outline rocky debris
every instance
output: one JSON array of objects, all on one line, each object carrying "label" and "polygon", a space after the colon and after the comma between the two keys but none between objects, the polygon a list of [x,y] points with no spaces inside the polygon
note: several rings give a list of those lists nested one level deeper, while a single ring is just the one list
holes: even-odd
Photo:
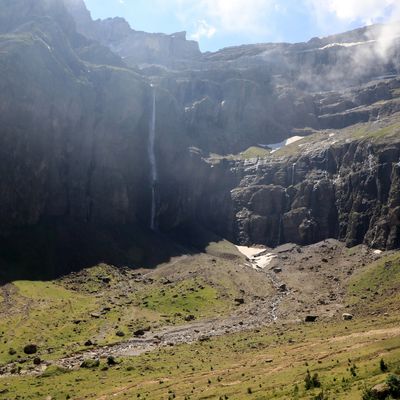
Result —
[{"label": "rocky debris", "polygon": [[343,313],[342,315],[342,319],[346,321],[349,321],[353,319],[355,317],[352,314],[348,313]]},{"label": "rocky debris", "polygon": [[42,361],[39,357],[35,357],[33,361],[33,364],[35,365],[39,365],[43,362]]},{"label": "rocky debris", "polygon": [[287,285],[285,284],[280,284],[278,288],[279,290],[279,291],[283,292],[287,292],[288,290]]},{"label": "rocky debris", "polygon": [[100,363],[99,359],[87,359],[83,361],[80,366],[82,368],[89,369],[93,369],[99,367]]},{"label": "rocky debris", "polygon": [[133,332],[133,335],[137,337],[141,337],[145,335],[145,334],[147,334],[145,333],[150,331],[150,327],[145,327],[147,328],[138,329]]},{"label": "rocky debris", "polygon": [[318,318],[318,316],[312,315],[307,315],[304,320],[306,322],[316,322],[316,321]]},{"label": "rocky debris", "polygon": [[243,305],[245,302],[244,298],[235,298],[234,300],[237,306],[238,305]]},{"label": "rocky debris", "polygon": [[184,320],[187,322],[188,322],[192,321],[196,319],[194,315],[190,314],[186,316],[185,316]]},{"label": "rocky debris", "polygon": [[118,363],[113,356],[108,356],[107,359],[107,365],[110,366],[114,366],[118,364]]},{"label": "rocky debris", "polygon": [[120,337],[124,337],[125,335],[125,333],[123,331],[119,330],[116,332],[116,336]]},{"label": "rocky debris", "polygon": [[109,277],[99,277],[98,279],[102,282],[106,284],[109,284],[111,282],[111,278]]},{"label": "rocky debris", "polygon": [[93,312],[89,314],[91,315],[90,316],[93,318],[97,319],[101,318],[101,313]]},{"label": "rocky debris", "polygon": [[29,355],[33,355],[33,354],[37,353],[38,349],[38,348],[36,344],[29,344],[25,346],[23,350],[25,354]]},{"label": "rocky debris", "polygon": [[371,390],[371,393],[374,399],[380,399],[384,400],[385,399],[390,395],[391,391],[390,386],[386,383],[376,384]]}]

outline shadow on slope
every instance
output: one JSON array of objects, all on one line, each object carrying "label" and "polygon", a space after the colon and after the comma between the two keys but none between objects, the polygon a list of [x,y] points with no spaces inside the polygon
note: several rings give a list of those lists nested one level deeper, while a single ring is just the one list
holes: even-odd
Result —
[{"label": "shadow on slope", "polygon": [[[5,283],[19,279],[30,280],[51,280],[72,272],[101,263],[132,268],[154,268],[158,265],[167,262],[173,257],[188,254],[195,254],[207,252],[210,244],[220,242],[225,245],[229,242],[224,242],[220,237],[200,227],[192,227],[186,226],[167,234],[155,233],[144,227],[125,225],[114,226],[87,224],[64,219],[55,219],[46,221],[34,226],[15,230],[8,235],[0,237],[0,282]],[[214,255],[227,257],[232,248],[226,251],[221,247],[214,247],[209,251]]]}]

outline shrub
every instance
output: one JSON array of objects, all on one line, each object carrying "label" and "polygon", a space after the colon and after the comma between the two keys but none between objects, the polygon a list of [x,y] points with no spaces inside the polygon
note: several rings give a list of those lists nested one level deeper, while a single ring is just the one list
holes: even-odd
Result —
[{"label": "shrub", "polygon": [[305,383],[305,389],[308,390],[321,387],[321,383],[319,380],[318,374],[316,372],[312,377],[309,371],[308,370],[305,379],[304,378]]},{"label": "shrub", "polygon": [[11,356],[16,354],[17,352],[14,348],[10,348],[8,351],[8,354],[11,355]]},{"label": "shrub", "polygon": [[388,367],[383,359],[381,359],[380,362],[380,369],[382,372],[386,372],[388,369]]},{"label": "shrub", "polygon": [[99,367],[100,363],[100,362],[97,358],[96,360],[90,359],[85,359],[80,366],[82,368],[91,369]]},{"label": "shrub", "polygon": [[398,376],[394,375],[390,375],[387,380],[387,384],[388,384],[390,388],[390,392],[392,396],[396,398],[400,397],[400,379]]}]

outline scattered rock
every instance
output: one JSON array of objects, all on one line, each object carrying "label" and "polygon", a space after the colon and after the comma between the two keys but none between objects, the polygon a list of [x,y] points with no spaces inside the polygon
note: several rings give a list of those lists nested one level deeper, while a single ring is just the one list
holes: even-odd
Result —
[{"label": "scattered rock", "polygon": [[36,365],[40,365],[42,361],[41,360],[39,357],[35,357],[33,361],[33,364]]},{"label": "scattered rock", "polygon": [[101,314],[100,313],[96,313],[94,312],[89,315],[93,318],[96,318],[97,319],[101,317]]},{"label": "scattered rock", "polygon": [[120,330],[116,332],[116,336],[120,337],[124,337],[125,335],[126,334],[122,331]]},{"label": "scattered rock", "polygon": [[235,301],[237,305],[243,305],[245,302],[246,301],[242,298],[235,298],[234,302]]},{"label": "scattered rock", "polygon": [[371,389],[371,393],[374,399],[381,399],[383,400],[387,398],[390,394],[390,387],[387,383],[383,383],[375,386]]},{"label": "scattered rock", "polygon": [[281,284],[279,287],[279,291],[284,292],[288,291],[287,290],[287,288],[286,284]]},{"label": "scattered rock", "polygon": [[185,321],[189,322],[194,320],[196,319],[194,315],[191,314],[184,317]]},{"label": "scattered rock", "polygon": [[305,322],[315,322],[317,320],[318,316],[312,315],[307,315],[305,318]]},{"label": "scattered rock", "polygon": [[83,344],[86,346],[92,346],[93,344],[94,343],[90,340],[88,340]]},{"label": "scattered rock", "polygon": [[353,319],[355,317],[352,314],[348,313],[343,313],[342,315],[342,319],[346,321],[349,321]]},{"label": "scattered rock", "polygon": [[35,354],[38,350],[37,345],[33,344],[29,344],[24,347],[24,353],[30,355]]},{"label": "scattered rock", "polygon": [[82,368],[90,369],[99,367],[100,363],[101,362],[97,359],[86,359],[88,360],[84,360],[80,366]]},{"label": "scattered rock", "polygon": [[113,356],[108,356],[107,359],[107,365],[109,366],[113,366],[118,364],[118,363]]},{"label": "scattered rock", "polygon": [[273,272],[276,273],[281,273],[282,272],[282,268],[278,267],[274,267],[276,268],[273,268]]}]

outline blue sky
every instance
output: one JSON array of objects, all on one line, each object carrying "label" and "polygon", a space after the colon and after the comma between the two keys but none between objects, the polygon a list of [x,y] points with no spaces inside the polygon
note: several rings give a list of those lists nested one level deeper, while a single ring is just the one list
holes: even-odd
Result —
[{"label": "blue sky", "polygon": [[223,47],[248,43],[285,41],[290,42],[306,41],[315,36],[324,36],[372,23],[400,19],[400,0],[84,0],[94,19],[118,16],[124,17],[131,25],[133,29],[154,32],[172,33],[184,30],[188,32],[188,38],[199,41],[202,51],[213,51]]}]

